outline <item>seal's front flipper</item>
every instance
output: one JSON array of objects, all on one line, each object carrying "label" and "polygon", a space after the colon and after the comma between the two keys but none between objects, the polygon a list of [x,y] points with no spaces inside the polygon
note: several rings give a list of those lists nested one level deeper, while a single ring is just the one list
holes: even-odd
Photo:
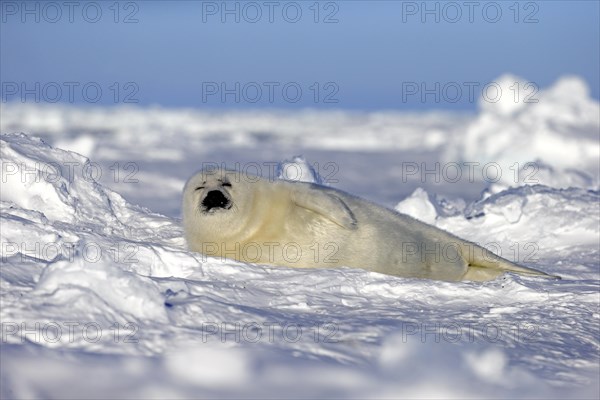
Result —
[{"label": "seal's front flipper", "polygon": [[335,195],[323,190],[312,189],[307,191],[303,190],[298,190],[294,191],[292,199],[296,206],[309,210],[329,220],[345,229],[352,230],[357,228],[357,222],[355,216],[345,202]]}]

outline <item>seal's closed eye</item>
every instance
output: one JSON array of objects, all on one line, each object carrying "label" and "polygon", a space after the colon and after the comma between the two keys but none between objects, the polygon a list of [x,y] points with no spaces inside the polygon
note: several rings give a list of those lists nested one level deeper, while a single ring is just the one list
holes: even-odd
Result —
[{"label": "seal's closed eye", "polygon": [[[195,191],[200,190],[205,188],[205,186],[200,186],[196,188],[195,187]],[[202,185],[205,185],[206,183],[206,181],[204,181],[203,180]]]}]

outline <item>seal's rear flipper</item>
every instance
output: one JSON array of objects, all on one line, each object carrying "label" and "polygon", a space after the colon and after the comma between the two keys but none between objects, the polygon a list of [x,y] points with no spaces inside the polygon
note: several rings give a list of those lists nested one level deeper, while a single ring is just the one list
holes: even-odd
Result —
[{"label": "seal's rear flipper", "polygon": [[468,270],[462,278],[462,280],[475,281],[480,282],[492,280],[507,272],[512,272],[527,276],[532,276],[549,279],[562,280],[560,276],[546,274],[544,272],[519,266],[519,269],[507,268],[501,268],[507,266],[503,264],[502,267],[496,268],[484,267],[473,265],[469,265]]},{"label": "seal's rear flipper", "polygon": [[561,279],[561,277],[555,275],[551,275],[539,270],[519,265],[503,258],[482,247],[472,244],[463,248],[468,256],[468,269],[463,278],[465,280],[481,281],[494,279],[505,272],[514,272],[522,275],[533,276],[551,279]]}]

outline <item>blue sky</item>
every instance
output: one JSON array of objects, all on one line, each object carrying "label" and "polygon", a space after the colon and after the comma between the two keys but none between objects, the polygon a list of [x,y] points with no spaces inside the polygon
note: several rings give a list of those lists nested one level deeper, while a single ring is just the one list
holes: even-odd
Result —
[{"label": "blue sky", "polygon": [[[578,75],[588,82],[593,97],[599,97],[600,51],[600,10],[598,1],[478,2],[336,1],[258,2],[154,1],[121,2],[115,7],[115,1],[76,2],[71,10],[61,2],[21,2],[1,1],[0,70],[2,85],[2,101],[50,102],[54,101],[82,104],[120,104],[128,100],[146,106],[210,108],[337,108],[367,110],[387,109],[402,110],[474,110],[477,104],[469,97],[469,87],[477,94],[502,73],[517,74],[543,89],[563,75]],[[430,91],[423,99],[422,90]]]}]

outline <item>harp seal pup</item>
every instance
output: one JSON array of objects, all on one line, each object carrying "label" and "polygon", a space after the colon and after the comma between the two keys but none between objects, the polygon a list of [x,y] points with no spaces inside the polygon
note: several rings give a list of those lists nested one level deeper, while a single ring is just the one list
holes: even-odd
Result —
[{"label": "harp seal pup", "polygon": [[184,188],[182,209],[185,236],[189,249],[208,256],[230,258],[245,262],[303,268],[353,267],[395,276],[425,278],[448,281],[482,281],[491,280],[508,271],[521,274],[552,278],[558,278],[537,270],[517,265],[477,245],[415,219],[339,190],[310,183],[267,179],[236,171],[221,169],[202,170],[190,178]]}]

